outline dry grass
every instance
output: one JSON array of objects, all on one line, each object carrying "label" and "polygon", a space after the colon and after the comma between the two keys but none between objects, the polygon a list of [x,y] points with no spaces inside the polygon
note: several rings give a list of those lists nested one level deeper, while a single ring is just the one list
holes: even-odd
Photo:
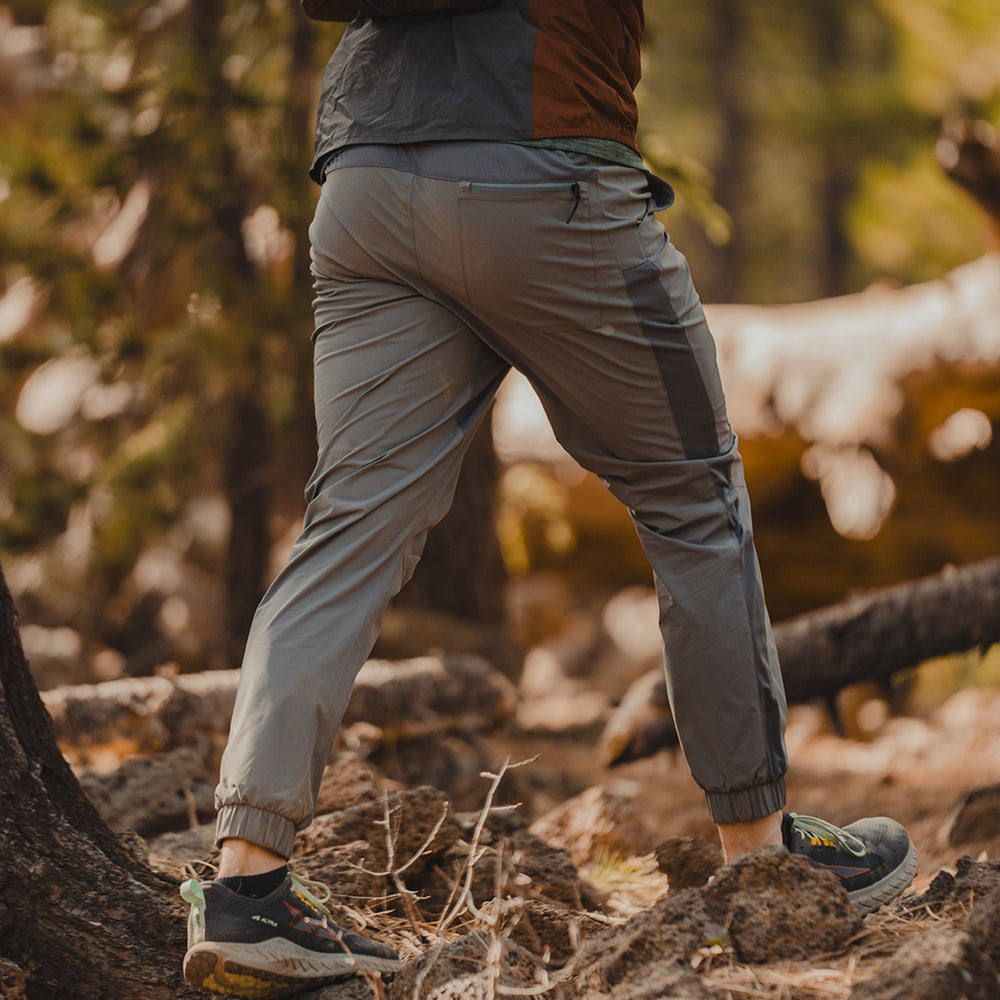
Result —
[{"label": "dry grass", "polygon": [[[420,900],[405,884],[404,875],[435,838],[440,822],[416,855],[399,864],[390,842],[388,877],[398,892],[377,902],[377,906],[352,911],[361,926],[376,927],[396,943],[405,961],[420,959],[421,967],[412,984],[411,1000],[419,1000],[436,963],[450,943],[471,932],[481,932],[484,944],[468,980],[470,994],[482,999],[543,996],[573,977],[583,949],[578,936],[574,939],[575,955],[557,971],[549,969],[549,954],[531,954],[510,938],[521,917],[526,900],[509,886],[510,872],[502,863],[502,855],[494,856],[494,895],[488,902],[477,904],[471,891],[474,873],[487,856],[481,840],[499,782],[512,765],[508,762],[495,774],[483,774],[492,782],[468,846],[465,864],[454,884],[447,904],[438,920],[429,920],[420,913]],[[739,963],[730,949],[709,942],[689,959],[706,987],[729,1000],[752,997],[770,1000],[847,1000],[856,985],[870,977],[878,965],[911,938],[934,928],[959,926],[968,918],[969,905],[953,900],[937,909],[916,905],[915,895],[908,902],[867,917],[864,929],[838,954],[816,956],[808,961],[752,966]],[[618,924],[665,894],[664,879],[651,857],[628,858],[606,855],[580,873],[609,893],[609,911],[599,916],[605,924]],[[504,958],[512,952],[529,959],[534,968],[535,984],[513,983],[504,980]],[[401,901],[404,916],[386,913],[386,904]],[[392,840],[392,821],[387,809],[385,824],[388,839]],[[382,1000],[380,983],[373,986],[376,1000]]]}]

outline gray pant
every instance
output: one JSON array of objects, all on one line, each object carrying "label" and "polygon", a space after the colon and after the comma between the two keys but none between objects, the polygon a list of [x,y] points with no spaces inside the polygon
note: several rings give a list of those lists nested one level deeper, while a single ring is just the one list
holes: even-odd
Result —
[{"label": "gray pant", "polygon": [[412,573],[429,530],[450,506],[464,452],[511,364],[533,383],[562,446],[628,507],[653,570],[659,598],[670,696],[683,751],[716,823],[749,820],[777,811],[784,804],[784,695],[753,545],[749,506],[736,440],[728,422],[711,337],[685,261],[655,218],[646,174],[579,154],[494,143],[436,143],[407,147],[357,147],[338,155],[328,172],[311,231],[315,290],[315,395],[319,460],[308,484],[305,525],[287,564],[261,602],[249,637],[230,738],[217,791],[218,838],[241,837],[288,856],[296,831],[310,824],[321,776],[356,675],[375,642],[385,605]]}]

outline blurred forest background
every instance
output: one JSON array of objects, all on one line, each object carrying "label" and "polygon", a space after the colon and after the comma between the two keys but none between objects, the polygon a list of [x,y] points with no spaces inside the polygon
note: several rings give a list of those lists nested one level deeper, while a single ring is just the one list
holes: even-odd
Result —
[{"label": "blurred forest background", "polygon": [[[0,10],[0,558],[20,613],[26,649],[41,686],[146,673],[171,662],[183,671],[237,665],[250,614],[297,529],[314,444],[311,401],[311,299],[307,231],[318,190],[308,178],[319,75],[343,28],[308,21],[295,0],[12,0]],[[774,307],[935,282],[984,259],[995,277],[996,222],[947,172],[949,129],[967,128],[994,151],[1000,115],[1000,9],[994,0],[707,0],[698,4],[647,0],[641,143],[651,165],[676,185],[679,203],[660,218],[688,257],[705,302]],[[769,606],[776,619],[838,601],[854,587],[888,584],[1000,553],[1000,310],[979,320],[988,334],[980,351],[942,350],[954,318],[944,309],[936,349],[900,370],[877,429],[851,439],[846,494],[875,466],[875,513],[845,520],[830,499],[830,449],[768,402],[769,420],[733,408],[747,466]],[[565,608],[651,581],[625,512],[534,435],[529,402],[511,389],[496,413],[497,464],[487,437],[469,470],[491,493],[502,567],[478,559],[488,596],[480,606],[441,609],[508,628],[524,644],[557,627],[531,610],[534,600]],[[463,580],[458,550],[477,552],[469,513],[461,511],[433,537],[428,570]],[[866,366],[848,298],[818,351],[847,371]],[[720,308],[720,353],[753,350],[754,331]],[[820,327],[803,320],[793,336],[807,357]],[[723,364],[733,399],[742,387]]]}]

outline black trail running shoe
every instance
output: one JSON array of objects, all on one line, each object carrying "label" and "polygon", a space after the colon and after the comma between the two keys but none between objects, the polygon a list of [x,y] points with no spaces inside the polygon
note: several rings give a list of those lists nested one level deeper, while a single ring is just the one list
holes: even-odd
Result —
[{"label": "black trail running shoe", "polygon": [[883,817],[861,819],[842,829],[818,818],[785,813],[782,820],[783,841],[790,853],[802,855],[832,871],[842,882],[852,903],[865,915],[899,896],[914,879],[918,865],[917,853],[905,829],[897,821]]},{"label": "black trail running shoe", "polygon": [[242,896],[214,881],[187,880],[181,887],[181,897],[191,905],[188,920],[188,947],[183,966],[185,979],[191,986],[254,1000],[266,1000],[320,985],[331,980],[361,972],[388,973],[401,969],[397,954],[388,946],[336,925],[324,903],[331,893],[324,884],[290,874],[279,888],[260,900]]}]

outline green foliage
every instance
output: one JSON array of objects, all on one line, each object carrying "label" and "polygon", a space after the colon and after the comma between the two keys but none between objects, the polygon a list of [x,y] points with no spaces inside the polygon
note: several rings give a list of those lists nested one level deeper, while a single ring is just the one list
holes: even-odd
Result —
[{"label": "green foliage", "polygon": [[[989,244],[978,214],[931,160],[942,116],[957,109],[996,122],[1000,117],[1000,8],[989,0],[818,0],[808,5],[787,0],[712,0],[703,5],[647,4],[648,37],[641,102],[644,147],[653,164],[678,182],[678,209],[666,218],[677,243],[686,249],[705,299],[769,303],[804,300],[857,290],[887,275],[906,284],[939,274],[984,252]],[[722,209],[710,207],[706,194],[714,194]],[[728,236],[731,242],[725,253],[716,249]]]},{"label": "green foliage", "polygon": [[[305,232],[316,194],[307,173],[318,72],[339,30],[311,26],[293,0],[212,0],[190,5],[91,0],[60,0],[50,4],[16,3],[10,10],[19,23],[42,25],[44,44],[2,85],[0,144],[0,293],[30,278],[38,306],[3,350],[0,393],[13,404],[33,371],[48,358],[79,350],[96,365],[99,385],[136,388],[111,421],[79,413],[71,423],[33,437],[16,461],[14,441],[24,438],[10,409],[0,414],[0,498],[10,514],[0,544],[18,549],[63,529],[71,503],[84,503],[94,523],[94,566],[113,583],[125,576],[142,549],[177,517],[188,497],[218,488],[228,400],[241,393],[254,393],[279,427],[299,433],[308,421],[311,314]],[[69,447],[94,456],[84,480],[56,470]],[[274,461],[273,476],[288,475],[301,490],[302,468],[282,468],[302,451],[285,448]],[[254,254],[245,226],[263,206],[257,221],[267,252]]]}]

